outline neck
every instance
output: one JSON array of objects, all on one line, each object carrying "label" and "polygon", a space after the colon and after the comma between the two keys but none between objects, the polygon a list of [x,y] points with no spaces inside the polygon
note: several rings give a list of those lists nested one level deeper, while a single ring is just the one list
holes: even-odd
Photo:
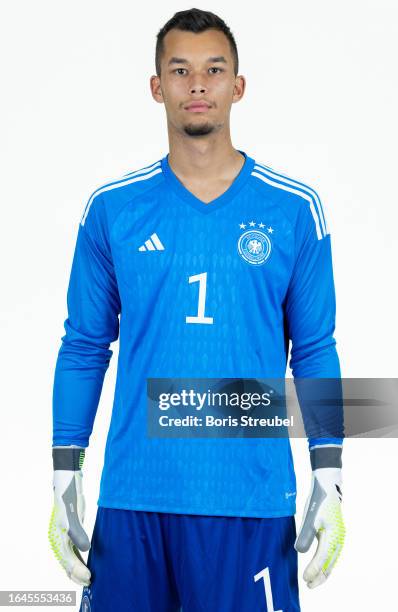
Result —
[{"label": "neck", "polygon": [[227,180],[238,173],[244,162],[243,156],[232,145],[229,129],[219,131],[206,136],[194,137],[176,132],[169,126],[168,132],[169,138],[169,165],[177,176],[190,180],[200,180],[205,178],[209,182],[223,179]]}]

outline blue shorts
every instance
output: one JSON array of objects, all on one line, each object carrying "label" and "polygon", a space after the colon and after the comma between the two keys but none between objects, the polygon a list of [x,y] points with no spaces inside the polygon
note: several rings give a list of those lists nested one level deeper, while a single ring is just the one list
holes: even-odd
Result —
[{"label": "blue shorts", "polygon": [[83,588],[80,612],[227,612],[299,612],[297,569],[297,554],[294,548],[296,533],[294,516],[275,518],[250,518],[189,515],[113,509],[98,506],[88,562],[92,576],[91,585]]}]

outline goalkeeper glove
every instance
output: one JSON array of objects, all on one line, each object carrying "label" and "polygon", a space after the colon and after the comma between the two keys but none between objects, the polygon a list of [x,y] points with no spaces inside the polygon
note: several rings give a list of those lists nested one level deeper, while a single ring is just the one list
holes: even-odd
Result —
[{"label": "goalkeeper glove", "polygon": [[53,447],[52,451],[54,472],[53,477],[54,502],[48,531],[48,535],[51,547],[56,557],[70,578],[77,584],[89,586],[91,575],[78,550],[87,551],[90,547],[90,541],[82,525],[84,521],[85,507],[85,501],[82,488],[82,474],[81,469],[84,459],[85,449],[77,446],[66,446],[64,447]]},{"label": "goalkeeper glove", "polygon": [[305,507],[303,520],[295,545],[297,552],[307,552],[316,536],[318,544],[314,557],[305,569],[303,577],[309,588],[313,588],[323,583],[327,579],[336,563],[344,544],[345,530],[341,509],[342,493],[341,458],[342,448],[337,446],[317,446],[310,450],[312,470],[312,488]]}]

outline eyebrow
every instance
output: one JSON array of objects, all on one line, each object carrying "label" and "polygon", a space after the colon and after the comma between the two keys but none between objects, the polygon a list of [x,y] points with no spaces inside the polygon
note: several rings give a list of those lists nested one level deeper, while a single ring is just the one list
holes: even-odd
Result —
[{"label": "eyebrow", "polygon": [[[189,61],[186,59],[177,57],[173,57],[169,60],[168,65],[177,64],[189,64]],[[215,56],[213,57],[209,57],[207,60],[208,63],[214,63],[218,62],[227,63],[227,61],[224,56]]]}]

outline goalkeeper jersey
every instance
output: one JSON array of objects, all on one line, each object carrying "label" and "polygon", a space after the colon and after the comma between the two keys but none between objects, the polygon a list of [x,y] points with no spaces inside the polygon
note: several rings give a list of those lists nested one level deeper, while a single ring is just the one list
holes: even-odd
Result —
[{"label": "goalkeeper jersey", "polygon": [[[105,507],[190,514],[265,517],[294,515],[296,484],[289,439],[257,438],[154,438],[147,435],[147,378],[285,378],[290,345],[293,377],[341,377],[335,338],[335,295],[331,251],[331,240],[320,199],[315,189],[276,171],[240,151],[244,159],[241,170],[227,190],[209,203],[203,202],[186,188],[170,167],[168,154],[158,161],[101,186],[89,197],[79,224],[67,295],[68,311],[56,364],[53,391],[53,446],[72,445],[88,447],[105,374],[112,354],[110,344],[119,339],[117,374],[111,420],[106,443],[98,504]],[[342,441],[310,440],[310,445]]]}]

